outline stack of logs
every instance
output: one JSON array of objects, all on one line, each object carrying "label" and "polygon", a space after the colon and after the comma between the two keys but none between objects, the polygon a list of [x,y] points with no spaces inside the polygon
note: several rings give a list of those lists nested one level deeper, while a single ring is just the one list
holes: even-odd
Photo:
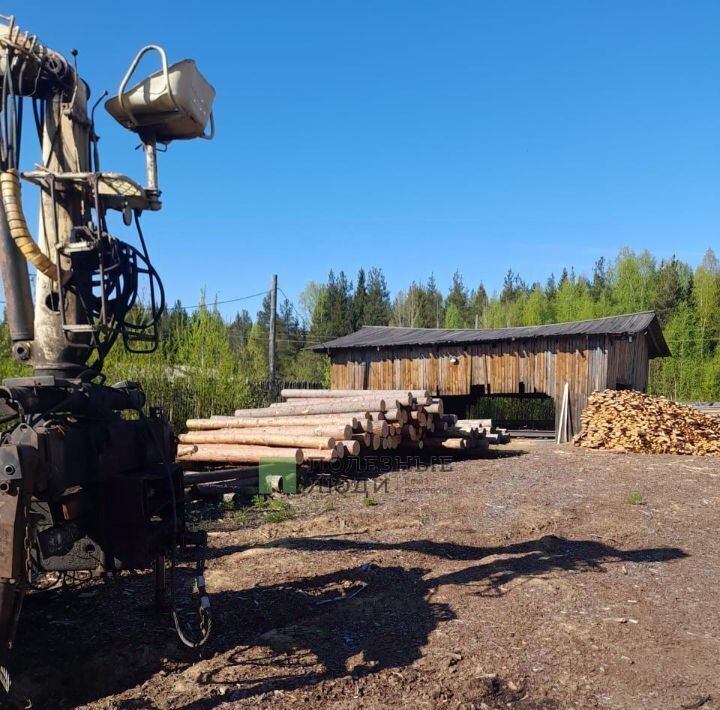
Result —
[{"label": "stack of logs", "polygon": [[339,458],[387,450],[401,449],[403,453],[422,449],[432,452],[479,450],[488,449],[491,420],[457,420],[456,416],[444,414],[442,400],[433,397],[426,390],[317,390],[283,389],[280,394],[286,401],[265,408],[236,410],[233,416],[212,416],[208,419],[192,419],[187,421],[188,432],[179,436],[178,462],[197,464],[248,464],[274,458],[290,459],[299,464],[306,462],[332,462]]}]

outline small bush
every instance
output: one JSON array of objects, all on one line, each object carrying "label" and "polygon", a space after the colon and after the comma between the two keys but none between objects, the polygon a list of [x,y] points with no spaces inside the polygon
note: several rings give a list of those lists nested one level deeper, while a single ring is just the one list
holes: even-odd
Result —
[{"label": "small bush", "polygon": [[627,502],[631,505],[640,505],[644,503],[642,496],[639,492],[633,492],[628,495]]},{"label": "small bush", "polygon": [[362,500],[362,504],[365,506],[375,506],[379,504],[379,501],[375,498],[371,496],[365,495]]}]

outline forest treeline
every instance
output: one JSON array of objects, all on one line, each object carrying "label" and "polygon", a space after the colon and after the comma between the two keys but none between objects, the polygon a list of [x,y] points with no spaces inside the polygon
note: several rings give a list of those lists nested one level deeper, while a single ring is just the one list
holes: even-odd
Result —
[{"label": "forest treeline", "polygon": [[[467,285],[461,272],[456,270],[447,294],[440,291],[432,274],[424,281],[414,281],[392,297],[380,268],[360,269],[353,282],[344,272],[329,273],[326,283],[309,283],[299,298],[299,313],[287,301],[282,308],[281,327],[286,340],[280,367],[281,376],[291,379],[316,379],[325,374],[326,362],[301,350],[304,346],[350,333],[363,325],[390,325],[411,327],[496,328],[572,321],[649,310],[656,311],[673,356],[652,362],[650,391],[683,400],[720,400],[720,261],[709,248],[697,269],[676,258],[659,260],[646,250],[638,254],[625,247],[609,262],[600,257],[590,274],[576,274],[572,268],[548,276],[545,282],[527,283],[521,275],[509,269],[499,292],[489,293],[483,284]],[[267,302],[253,327],[246,314],[241,318],[248,341],[257,327],[256,337],[264,336],[269,311]]]},{"label": "forest treeline", "polygon": [[[591,274],[576,274],[572,268],[548,276],[545,282],[527,283],[518,272],[507,271],[501,290],[489,294],[483,284],[467,284],[461,272],[455,272],[448,292],[442,293],[431,273],[425,281],[414,281],[392,296],[381,268],[360,269],[354,277],[331,271],[325,283],[309,282],[295,305],[281,293],[277,311],[277,378],[286,381],[329,384],[329,359],[306,350],[307,346],[349,333],[364,325],[392,325],[413,327],[492,328],[569,321],[647,310],[656,311],[674,357],[652,361],[650,391],[681,400],[720,400],[720,263],[711,249],[696,268],[675,258],[659,260],[647,251],[637,253],[625,248],[612,260],[598,259]],[[268,292],[254,318],[248,309],[240,310],[230,322],[223,319],[214,303],[203,299],[199,307],[186,308],[178,301],[166,312],[161,323],[162,342],[152,355],[131,356],[117,345],[105,363],[108,380],[136,379],[145,385],[149,400],[165,406],[178,425],[189,416],[205,416],[260,402],[273,394],[262,385],[268,378],[270,296]],[[4,333],[0,354],[0,374],[7,377],[23,371],[10,357],[8,333]]]}]

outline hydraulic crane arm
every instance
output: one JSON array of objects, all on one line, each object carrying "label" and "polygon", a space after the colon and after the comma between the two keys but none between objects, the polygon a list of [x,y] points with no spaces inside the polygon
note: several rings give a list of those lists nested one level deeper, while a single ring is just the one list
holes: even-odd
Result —
[{"label": "hydraulic crane arm", "polygon": [[[142,49],[107,109],[119,122],[139,135],[145,147],[148,183],[145,188],[124,175],[101,171],[92,110],[88,113],[89,86],[79,77],[76,66],[15,25],[14,18],[0,18],[0,264],[14,357],[33,368],[32,376],[2,382],[0,404],[9,413],[9,428],[0,434],[0,684],[9,690],[9,675],[5,666],[24,596],[38,575],[78,570],[145,568],[155,564],[160,580],[166,554],[174,551],[184,532],[182,473],[174,463],[177,440],[163,412],[155,407],[145,412],[145,394],[136,382],[103,385],[102,361],[119,337],[128,351],[152,351],[158,344],[158,322],[164,307],[163,286],[151,262],[140,224],[141,213],[160,209],[156,144],[202,136],[211,118],[214,91],[188,59],[169,66],[163,50],[154,46]],[[40,143],[41,163],[28,171],[21,166],[23,104],[31,102]],[[36,237],[25,218],[20,193],[22,183],[40,188],[40,218]],[[162,69],[134,87],[126,88],[141,56],[152,49],[160,51]],[[121,211],[126,225],[137,229],[137,247],[109,233],[107,215],[109,210]],[[143,278],[149,285],[150,301],[141,320],[134,316]],[[35,302],[31,298],[28,264],[36,269]]]}]

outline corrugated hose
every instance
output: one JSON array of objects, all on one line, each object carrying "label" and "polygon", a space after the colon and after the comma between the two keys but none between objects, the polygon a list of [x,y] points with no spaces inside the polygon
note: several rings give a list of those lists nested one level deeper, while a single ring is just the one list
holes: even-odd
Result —
[{"label": "corrugated hose", "polygon": [[[11,168],[0,173],[0,191],[7,218],[10,234],[16,245],[28,261],[34,265],[37,270],[52,280],[57,282],[57,269],[55,265],[41,250],[29,231],[22,207],[20,176],[18,170]],[[69,276],[66,271],[65,277]]]}]

